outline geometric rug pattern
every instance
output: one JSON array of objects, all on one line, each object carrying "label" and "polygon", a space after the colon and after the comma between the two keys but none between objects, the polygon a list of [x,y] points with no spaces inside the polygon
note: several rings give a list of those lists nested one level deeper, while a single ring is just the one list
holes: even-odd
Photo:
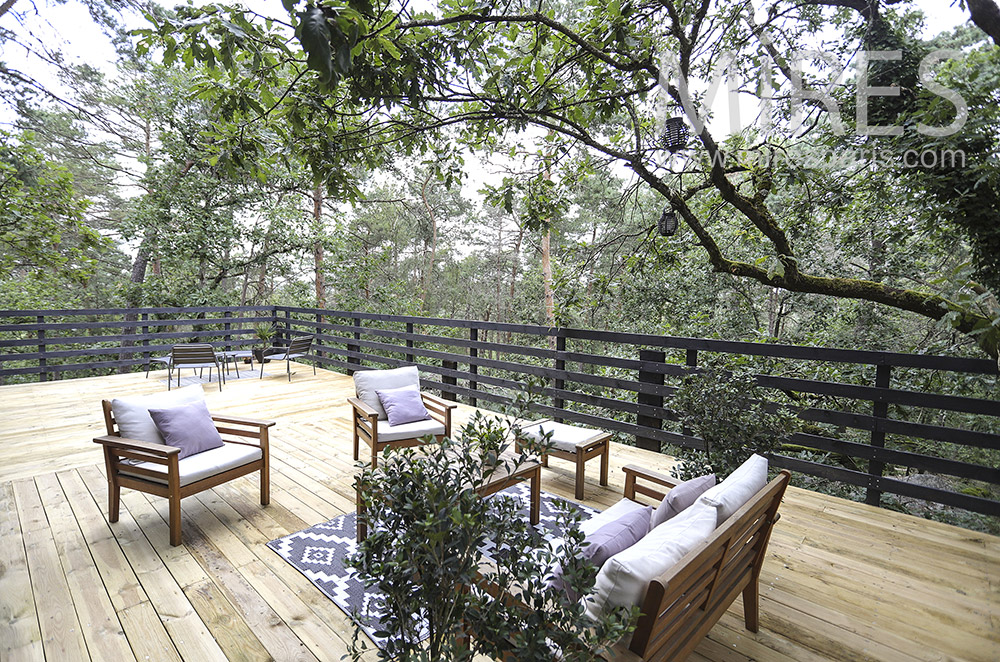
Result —
[{"label": "geometric rug pattern", "polygon": [[[356,553],[356,513],[352,512],[287,536],[269,542],[268,546],[298,570],[360,626],[376,644],[381,644],[373,634],[379,629],[379,594],[373,589],[367,590],[352,568],[346,567],[346,561]],[[542,491],[540,503],[540,520],[536,528],[543,538],[548,539],[560,535],[556,530],[558,519],[554,503],[558,498]],[[526,481],[495,494],[492,498],[511,498],[516,500],[525,520],[529,517],[529,503],[530,487]],[[567,502],[582,513],[584,519],[598,512],[590,507],[572,502]],[[486,556],[491,556],[493,544],[488,540],[479,550]]]}]

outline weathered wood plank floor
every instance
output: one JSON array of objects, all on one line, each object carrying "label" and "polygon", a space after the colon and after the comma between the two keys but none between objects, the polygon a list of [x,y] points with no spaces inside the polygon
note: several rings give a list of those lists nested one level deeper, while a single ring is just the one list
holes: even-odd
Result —
[{"label": "weathered wood plank floor", "polygon": [[[278,420],[272,436],[272,505],[259,507],[256,478],[245,478],[183,501],[184,546],[169,547],[166,501],[124,489],[121,522],[110,526],[105,518],[107,493],[99,447],[89,440],[103,432],[100,399],[165,389],[165,372],[0,387],[0,657],[4,660],[153,660],[341,660],[353,633],[349,619],[295,570],[264,546],[267,541],[344,513],[353,507],[349,412],[344,400],[352,389],[349,377],[299,366],[290,384],[276,367],[261,380],[247,371],[219,392],[214,384],[204,386],[211,410]],[[710,634],[692,659],[717,661],[908,660],[1000,660],[1000,539],[793,488],[788,492],[763,571],[760,633],[744,631],[739,600]],[[612,488],[599,489],[594,465],[587,480],[588,503],[603,508],[619,499],[624,463],[666,468],[668,458],[617,444],[612,449]],[[543,489],[571,499],[574,485],[570,463],[554,460],[544,475]]]}]

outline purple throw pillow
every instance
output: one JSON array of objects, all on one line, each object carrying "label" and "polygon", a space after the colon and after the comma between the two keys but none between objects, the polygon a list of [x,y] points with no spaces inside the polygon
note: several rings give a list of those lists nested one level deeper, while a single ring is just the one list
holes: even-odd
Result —
[{"label": "purple throw pillow", "polygon": [[394,426],[412,422],[426,420],[432,418],[424,405],[417,386],[406,386],[395,389],[376,390],[377,395],[386,413],[390,426]]},{"label": "purple throw pillow", "polygon": [[651,529],[679,514],[680,512],[694,504],[698,497],[716,484],[716,478],[714,474],[704,475],[681,483],[669,491],[652,515],[650,525]]},{"label": "purple throw pillow", "polygon": [[612,556],[634,544],[649,532],[652,508],[646,507],[639,510],[635,510],[627,513],[621,517],[602,526],[586,538],[583,553],[584,557],[589,558],[599,569]]},{"label": "purple throw pillow", "polygon": [[149,410],[149,414],[167,445],[179,448],[178,460],[183,458],[216,448],[222,447],[224,443],[214,424],[204,400],[175,407]]},{"label": "purple throw pillow", "polygon": [[[609,558],[633,545],[645,536],[650,529],[651,506],[627,512],[622,516],[603,525],[584,539],[581,555],[592,562],[599,570]],[[566,583],[563,577],[563,568],[561,564],[552,569],[552,574],[547,580],[547,584],[554,589],[566,591],[572,601],[578,598]]]}]

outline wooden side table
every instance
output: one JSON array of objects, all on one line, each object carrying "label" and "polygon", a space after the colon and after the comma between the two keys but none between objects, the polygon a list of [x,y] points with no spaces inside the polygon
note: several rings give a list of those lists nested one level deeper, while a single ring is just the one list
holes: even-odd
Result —
[{"label": "wooden side table", "polygon": [[529,425],[521,429],[520,437],[541,440],[543,434],[551,431],[553,447],[541,458],[542,466],[548,466],[548,455],[575,462],[575,499],[584,500],[585,463],[592,458],[601,457],[600,485],[607,486],[608,482],[610,433],[588,428],[573,426],[548,420],[544,420]]}]

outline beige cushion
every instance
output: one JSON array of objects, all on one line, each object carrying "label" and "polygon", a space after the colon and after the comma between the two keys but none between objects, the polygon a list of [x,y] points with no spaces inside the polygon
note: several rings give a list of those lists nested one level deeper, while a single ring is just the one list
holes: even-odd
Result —
[{"label": "beige cushion", "polygon": [[357,397],[378,412],[378,420],[387,420],[387,416],[376,391],[394,389],[410,386],[416,386],[419,390],[419,373],[416,366],[408,366],[389,370],[367,370],[356,372],[353,376]]},{"label": "beige cushion", "polygon": [[379,442],[394,441],[403,439],[418,438],[428,435],[443,435],[445,432],[445,425],[434,419],[428,419],[429,420],[416,421],[395,426],[388,425],[388,423],[379,422],[377,436]]},{"label": "beige cushion", "polygon": [[[180,477],[180,485],[184,486],[248,463],[261,459],[263,451],[258,447],[240,444],[226,443],[223,447],[216,448],[189,456],[179,461],[178,465]],[[163,479],[155,482],[167,483],[167,466],[149,462],[142,462],[134,466],[153,470],[163,474]],[[121,473],[148,480],[155,480],[148,477],[130,473],[127,468],[123,467]]]},{"label": "beige cushion", "polygon": [[599,572],[593,590],[583,601],[587,615],[593,619],[598,618],[605,610],[624,606],[639,605],[644,598],[649,582],[669,570],[691,550],[710,536],[716,527],[716,513],[713,507],[697,502],[680,514],[650,531],[638,542],[608,559]]},{"label": "beige cushion", "polygon": [[204,394],[201,385],[196,384],[176,390],[140,396],[135,396],[113,399],[111,406],[121,437],[151,443],[166,444],[148,412],[149,409],[162,409],[171,408],[204,400]]},{"label": "beige cushion", "polygon": [[562,423],[549,421],[522,428],[521,436],[537,440],[541,440],[543,433],[552,432],[551,441],[554,447],[559,450],[575,453],[578,445],[586,442],[601,434],[599,430],[568,425]]},{"label": "beige cushion", "polygon": [[767,459],[760,455],[754,454],[722,482],[706,491],[698,498],[698,502],[714,507],[717,511],[717,526],[721,524],[746,503],[759,491],[766,486],[768,464]]}]

